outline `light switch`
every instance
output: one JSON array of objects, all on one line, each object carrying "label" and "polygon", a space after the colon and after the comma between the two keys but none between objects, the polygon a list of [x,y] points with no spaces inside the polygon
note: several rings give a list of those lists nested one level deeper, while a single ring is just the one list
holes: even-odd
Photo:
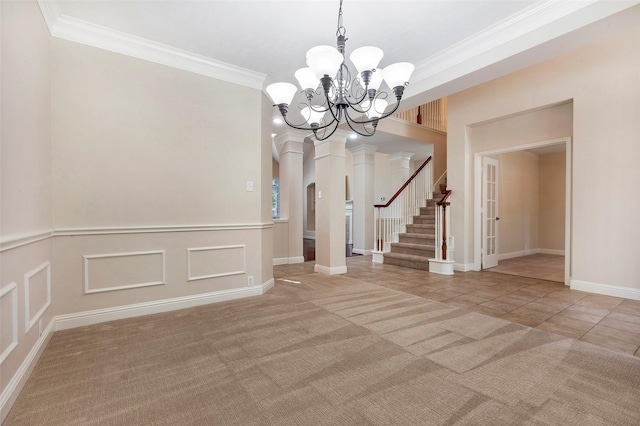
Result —
[{"label": "light switch", "polygon": [[318,198],[321,199],[322,197],[322,191],[318,191]]},{"label": "light switch", "polygon": [[252,192],[254,189],[253,185],[253,181],[247,181],[246,188],[247,192]]}]

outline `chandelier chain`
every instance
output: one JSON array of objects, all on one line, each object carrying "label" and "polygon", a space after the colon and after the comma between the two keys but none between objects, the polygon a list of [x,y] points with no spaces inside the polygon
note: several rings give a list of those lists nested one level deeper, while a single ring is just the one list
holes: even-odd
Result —
[{"label": "chandelier chain", "polygon": [[340,0],[340,4],[339,9],[337,27],[336,36],[345,36],[346,32],[346,30],[344,26],[343,25],[343,15],[342,8],[343,0]]}]

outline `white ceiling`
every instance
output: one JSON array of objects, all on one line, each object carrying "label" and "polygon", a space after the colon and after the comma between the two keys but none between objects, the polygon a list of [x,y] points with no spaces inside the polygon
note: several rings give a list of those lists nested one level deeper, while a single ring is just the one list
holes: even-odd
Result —
[{"label": "white ceiling", "polygon": [[[524,67],[634,25],[638,25],[640,14],[640,0],[420,0],[405,1],[343,0],[343,24],[347,32],[347,55],[355,48],[366,45],[378,46],[386,53],[380,67],[399,61],[413,62],[416,66],[401,109],[422,104]],[[112,47],[123,40],[130,44],[151,43],[161,50],[173,49],[180,56],[214,61],[216,65],[239,75],[249,69],[248,75],[264,87],[275,81],[296,82],[292,73],[303,66],[306,50],[320,44],[335,45],[339,0],[299,0],[277,1],[258,0],[206,1],[175,0],[137,1],[77,1],[39,0],[52,35],[123,53],[137,55],[128,46]],[[380,135],[381,152],[385,152],[388,137]],[[155,60],[153,55],[140,54],[143,59]],[[375,137],[366,142],[377,144]],[[391,152],[399,150],[391,146]]]}]

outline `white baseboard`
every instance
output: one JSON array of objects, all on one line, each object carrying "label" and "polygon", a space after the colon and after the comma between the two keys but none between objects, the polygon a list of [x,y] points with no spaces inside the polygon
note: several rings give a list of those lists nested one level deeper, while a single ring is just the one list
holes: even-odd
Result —
[{"label": "white baseboard", "polygon": [[538,249],[526,249],[528,250],[523,250],[514,252],[499,254],[498,255],[498,260],[505,260],[513,258],[536,254],[538,253]]},{"label": "white baseboard", "polygon": [[182,309],[214,303],[261,295],[274,285],[272,279],[263,284],[250,287],[232,289],[200,294],[153,301],[141,303],[62,315],[56,316],[55,330],[62,330],[100,323],[109,321],[135,317]]},{"label": "white baseboard", "polygon": [[372,254],[372,250],[368,249],[358,249],[354,248],[353,250],[352,248],[352,252],[356,254],[368,256]]},{"label": "white baseboard", "polygon": [[505,260],[513,258],[536,254],[564,255],[565,255],[565,251],[563,250],[549,249],[537,248],[535,249],[530,249],[519,251],[507,253],[499,254],[498,256],[498,260]]},{"label": "white baseboard", "polygon": [[53,335],[55,327],[55,317],[53,317],[26,357],[8,384],[0,395],[0,424],[4,422],[12,406],[41,356]]},{"label": "white baseboard", "polygon": [[551,249],[546,249],[540,248],[539,250],[538,248],[538,253],[541,254],[560,255],[564,256],[565,254],[565,250]]},{"label": "white baseboard", "polygon": [[273,260],[273,264],[274,266],[278,265],[291,264],[304,263],[304,256],[298,256],[300,257],[296,257],[286,258],[288,257],[280,258],[274,258]]},{"label": "white baseboard", "polygon": [[466,263],[468,264],[460,263],[454,263],[453,270],[454,268],[454,271],[464,272],[468,272],[472,270],[473,270],[474,264],[472,263]]},{"label": "white baseboard", "polygon": [[640,289],[635,288],[623,287],[612,285],[575,280],[570,280],[570,288],[573,290],[577,290],[611,296],[629,299],[640,300]]},{"label": "white baseboard", "polygon": [[343,274],[347,273],[347,267],[345,266],[334,267],[330,267],[319,265],[316,263],[314,266],[314,271],[317,272],[326,274],[331,275]]}]

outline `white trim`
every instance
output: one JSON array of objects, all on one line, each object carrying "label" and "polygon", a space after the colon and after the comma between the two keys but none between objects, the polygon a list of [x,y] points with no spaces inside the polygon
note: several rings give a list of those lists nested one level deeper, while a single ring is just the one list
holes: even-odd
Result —
[{"label": "white trim", "polygon": [[519,251],[501,254],[498,254],[498,260],[505,260],[524,256],[531,255],[539,253],[538,249],[528,249],[520,251]]},{"label": "white trim", "polygon": [[185,296],[114,307],[61,315],[56,316],[56,331],[96,324],[109,321],[136,317],[215,303],[249,297],[261,295],[273,286],[272,279],[263,284],[252,286]]},{"label": "white trim", "polygon": [[267,292],[274,287],[275,283],[275,279],[273,278],[271,278],[262,284],[262,294],[263,294]]},{"label": "white trim", "polygon": [[53,230],[46,230],[25,234],[17,235],[0,238],[0,252],[6,251],[36,242],[44,240],[51,237],[53,233]]},{"label": "white trim", "polygon": [[125,55],[228,82],[261,91],[266,75],[261,73],[163,44],[64,15],[57,16],[49,10],[48,2],[38,1],[52,36],[90,46]]},{"label": "white trim", "polygon": [[572,279],[570,285],[570,290],[576,290],[623,298],[636,300],[640,300],[640,289],[598,283],[594,283]]},{"label": "white trim", "polygon": [[314,272],[325,273],[323,274],[334,275],[343,274],[347,273],[347,266],[331,267],[324,266],[316,263],[314,266]]},{"label": "white trim", "polygon": [[18,291],[16,282],[12,282],[0,290],[0,300],[6,295],[10,292],[12,293],[12,314],[11,318],[12,326],[11,328],[12,332],[12,342],[7,347],[0,355],[0,366],[4,361],[15,348],[18,343],[18,300],[17,295]]},{"label": "white trim", "polygon": [[251,224],[215,224],[193,225],[171,225],[149,226],[115,227],[75,228],[66,228],[54,229],[0,238],[0,253],[27,245],[50,238],[60,236],[114,235],[121,234],[156,233],[181,232],[195,232],[218,231],[241,230],[254,230],[269,229],[273,227],[273,223],[253,223]]},{"label": "white trim", "polygon": [[54,27],[56,22],[60,15],[57,1],[53,1],[37,0],[39,6],[48,28],[50,34],[53,35]]},{"label": "white trim", "polygon": [[525,256],[537,254],[541,254],[558,255],[565,256],[565,250],[551,249],[535,248],[537,249],[529,249],[520,251],[501,254],[497,255],[499,260],[505,260]]},{"label": "white trim", "polygon": [[474,270],[474,265],[473,263],[469,263],[463,264],[465,263],[454,263],[453,267],[454,271],[467,272]]},{"label": "white trim", "polygon": [[[24,292],[25,314],[25,334],[28,333],[33,326],[43,314],[50,305],[51,303],[51,265],[48,260],[31,271],[24,275]],[[32,318],[30,315],[30,278],[46,269],[46,282],[47,298],[45,303]]]},{"label": "white trim", "polygon": [[429,263],[429,272],[442,275],[454,275],[454,271],[455,263],[454,261],[444,260],[440,260],[433,258],[432,259],[428,259]]},{"label": "white trim", "polygon": [[294,257],[290,257],[288,258],[288,262],[289,264],[293,264],[304,263],[304,256],[298,256]]},{"label": "white trim", "polygon": [[289,262],[289,258],[285,257],[283,258],[273,258],[273,263],[272,261],[273,266],[280,265],[288,264]]},{"label": "white trim", "polygon": [[346,154],[336,154],[329,152],[330,153],[321,154],[314,157],[314,160],[319,160],[325,158],[331,157],[342,158],[346,158]]},{"label": "white trim", "polygon": [[[187,248],[187,282],[192,281],[213,278],[245,274],[246,272],[246,244],[240,244],[238,245],[217,246],[193,248]],[[224,273],[196,276],[191,276],[191,252],[200,251],[212,251],[230,249],[236,249],[241,247],[242,251],[242,270],[226,272]]]},{"label": "white trim", "polygon": [[599,1],[595,0],[575,1],[554,0],[536,2],[527,8],[502,20],[417,63],[408,92],[404,92],[407,98],[438,87],[520,53],[541,44],[615,14],[635,5],[638,1]]},{"label": "white trim", "polygon": [[4,421],[12,406],[37,363],[52,336],[56,318],[52,318],[43,332],[5,388],[0,395],[0,424]]},{"label": "white trim", "polygon": [[537,254],[541,254],[558,255],[564,256],[565,254],[565,250],[553,249],[546,249],[541,248],[537,249]]},{"label": "white trim", "polygon": [[[137,252],[115,253],[92,255],[84,255],[84,294],[90,294],[129,289],[160,285],[164,285],[166,282],[166,256],[164,250],[158,250],[154,251],[143,251]],[[89,260],[94,259],[121,257],[148,255],[153,255],[156,254],[162,254],[162,279],[163,280],[117,286],[95,289],[90,289],[89,276]]]},{"label": "white trim", "polygon": [[384,251],[372,250],[371,255],[372,253],[372,263],[384,264]]},{"label": "white trim", "polygon": [[357,249],[355,248],[351,250],[353,253],[366,256],[372,255],[373,250],[369,249]]},{"label": "white trim", "polygon": [[214,224],[192,225],[171,225],[149,226],[113,227],[79,228],[65,228],[57,229],[53,232],[53,236],[99,235],[108,234],[150,233],[183,232],[206,231],[248,230],[259,229],[267,229],[273,227],[273,222],[265,223],[233,224]]}]

